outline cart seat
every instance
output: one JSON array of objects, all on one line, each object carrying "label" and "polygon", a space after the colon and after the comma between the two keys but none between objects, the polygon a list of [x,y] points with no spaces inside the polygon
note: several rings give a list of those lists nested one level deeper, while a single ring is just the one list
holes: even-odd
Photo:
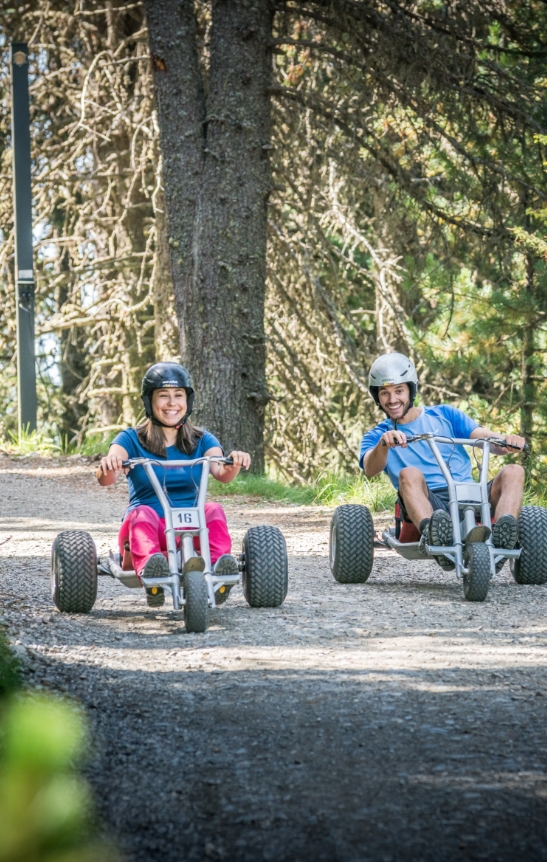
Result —
[{"label": "cart seat", "polygon": [[395,538],[402,543],[414,543],[419,541],[421,537],[418,529],[412,521],[403,518],[402,512],[399,503],[395,503],[395,515],[396,529]]}]

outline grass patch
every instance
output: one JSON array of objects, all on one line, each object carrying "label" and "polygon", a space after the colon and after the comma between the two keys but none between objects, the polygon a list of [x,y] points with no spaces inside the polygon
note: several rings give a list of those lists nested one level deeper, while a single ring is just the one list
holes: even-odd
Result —
[{"label": "grass patch", "polygon": [[61,454],[61,446],[50,436],[43,432],[37,430],[29,431],[28,428],[22,430],[20,434],[13,431],[8,431],[8,437],[4,442],[2,446],[3,450],[9,454],[19,456],[27,456],[32,454],[45,455]]},{"label": "grass patch", "polygon": [[273,478],[244,473],[240,473],[233,481],[227,484],[217,481],[211,476],[209,482],[209,491],[213,497],[236,497],[241,496],[259,498],[268,501],[274,501],[304,505],[314,504],[315,492],[312,485],[300,486],[287,485]]},{"label": "grass patch", "polygon": [[209,490],[213,497],[236,497],[241,496],[258,498],[263,500],[302,505],[321,505],[334,507],[343,503],[357,503],[365,505],[374,513],[392,509],[396,498],[396,493],[387,479],[383,476],[370,480],[360,475],[351,476],[336,474],[323,474],[306,486],[292,486],[271,477],[240,473],[238,477],[227,485],[210,478]]},{"label": "grass patch", "polygon": [[60,441],[58,436],[39,430],[31,431],[24,429],[21,434],[10,430],[1,445],[2,450],[10,455],[19,456],[36,455],[40,456],[75,455],[92,456],[98,454],[106,454],[113,439],[119,431],[109,431],[99,434],[93,434],[86,437],[80,445],[73,441],[69,441],[67,437],[62,437]]},{"label": "grass patch", "polygon": [[20,678],[18,661],[10,649],[5,631],[0,626],[0,697],[13,692],[20,686]]}]

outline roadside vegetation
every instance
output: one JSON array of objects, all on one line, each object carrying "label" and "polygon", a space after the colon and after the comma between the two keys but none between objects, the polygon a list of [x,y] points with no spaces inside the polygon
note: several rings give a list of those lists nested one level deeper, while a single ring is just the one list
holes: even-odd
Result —
[{"label": "roadside vegetation", "polygon": [[289,484],[278,478],[257,476],[250,474],[241,474],[227,486],[213,479],[210,480],[209,490],[212,497],[230,497],[245,496],[296,505],[310,505],[335,506],[344,503],[359,503],[367,506],[376,513],[393,507],[396,495],[388,480],[383,476],[371,481],[360,475],[347,475],[335,473],[326,473],[304,484]]},{"label": "roadside vegetation", "polygon": [[49,694],[39,693],[23,688],[18,660],[11,650],[4,630],[0,625],[0,862],[120,862],[117,852],[100,838],[93,814],[93,802],[87,782],[78,774],[78,768],[88,747],[88,733],[84,716],[76,705]]}]

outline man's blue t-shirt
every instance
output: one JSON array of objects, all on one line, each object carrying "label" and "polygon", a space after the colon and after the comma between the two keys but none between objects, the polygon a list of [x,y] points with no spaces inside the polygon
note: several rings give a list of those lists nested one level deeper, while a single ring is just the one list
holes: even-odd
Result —
[{"label": "man's blue t-shirt", "polygon": [[[168,497],[173,507],[191,507],[196,505],[203,465],[199,464],[189,468],[162,468],[158,463],[153,468],[163,487],[166,488]],[[130,428],[119,433],[112,442],[121,446],[127,451],[129,458],[153,458],[159,461],[166,460],[191,460],[201,457],[213,447],[221,447],[216,437],[208,431],[204,432],[191,456],[182,452],[175,446],[166,447],[167,459],[161,459],[143,447],[138,438],[136,429]],[[163,509],[147,477],[143,466],[139,465],[130,470],[127,477],[129,489],[129,505],[126,513],[140,505],[149,505],[163,518]]]},{"label": "man's blue t-shirt", "polygon": [[[398,426],[397,430],[402,431],[407,437],[428,432],[451,437],[466,439],[479,424],[458,409],[447,404],[433,407],[423,407],[418,418],[411,422]],[[398,477],[402,468],[413,466],[421,470],[430,489],[446,487],[446,481],[426,441],[420,441],[405,448],[398,447],[389,450],[385,471],[388,475],[394,487],[398,489]],[[448,444],[437,444],[445,462],[449,462],[449,468],[456,482],[472,482],[472,467],[470,458],[464,446]],[[362,468],[365,454],[377,445],[383,433],[395,428],[394,422],[387,418],[364,435],[361,444],[359,462]]]}]

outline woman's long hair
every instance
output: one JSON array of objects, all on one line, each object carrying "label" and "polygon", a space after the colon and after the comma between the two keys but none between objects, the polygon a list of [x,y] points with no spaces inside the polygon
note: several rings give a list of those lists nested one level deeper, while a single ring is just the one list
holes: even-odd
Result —
[{"label": "woman's long hair", "polygon": [[[142,446],[153,454],[163,458],[167,457],[164,434],[161,427],[154,424],[151,419],[146,419],[144,423],[137,427],[137,436]],[[182,452],[187,455],[192,455],[204,433],[204,429],[194,426],[188,417],[185,423],[178,428],[175,446]]]}]

